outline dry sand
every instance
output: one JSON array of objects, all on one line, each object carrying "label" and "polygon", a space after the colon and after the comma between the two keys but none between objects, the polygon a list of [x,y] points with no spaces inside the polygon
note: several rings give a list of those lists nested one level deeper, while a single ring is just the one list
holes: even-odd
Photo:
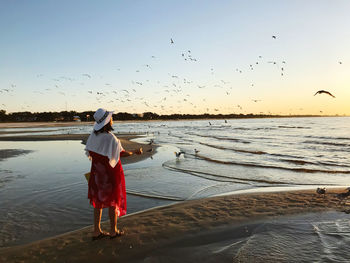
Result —
[{"label": "dry sand", "polygon": [[[334,194],[344,191],[344,189],[332,189],[325,198],[316,195],[314,190],[306,190],[287,192],[248,194],[224,196],[184,202],[169,206],[153,209],[121,218],[118,226],[126,231],[126,235],[112,240],[107,238],[96,241],[91,241],[92,226],[83,229],[23,246],[8,248],[0,250],[0,262],[6,262],[101,262],[122,262],[120,260],[127,262],[142,259],[153,250],[180,239],[187,235],[194,236],[200,232],[214,230],[218,228],[237,226],[257,220],[293,214],[333,210],[343,211],[345,206],[338,206],[338,200]],[[108,222],[104,222],[102,227],[108,231]],[[197,241],[200,242],[200,236]]]}]

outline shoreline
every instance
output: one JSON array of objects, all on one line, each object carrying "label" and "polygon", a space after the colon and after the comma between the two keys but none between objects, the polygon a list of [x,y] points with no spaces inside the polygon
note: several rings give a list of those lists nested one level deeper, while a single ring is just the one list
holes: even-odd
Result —
[{"label": "shoreline", "polygon": [[[202,232],[210,231],[247,225],[263,220],[274,219],[290,215],[331,211],[350,212],[345,206],[339,206],[335,193],[345,192],[343,188],[330,189],[325,198],[316,195],[314,190],[300,190],[283,192],[239,194],[187,201],[134,213],[119,219],[118,224],[126,231],[126,235],[112,240],[108,238],[93,242],[91,240],[92,226],[87,227],[57,236],[34,242],[30,244],[0,249],[1,254],[0,259],[5,262],[13,260],[30,262],[41,261],[72,261],[77,262],[107,260],[134,260],[143,258],[154,249],[178,240],[188,235],[195,236]],[[109,221],[102,223],[102,229],[108,229]]]}]

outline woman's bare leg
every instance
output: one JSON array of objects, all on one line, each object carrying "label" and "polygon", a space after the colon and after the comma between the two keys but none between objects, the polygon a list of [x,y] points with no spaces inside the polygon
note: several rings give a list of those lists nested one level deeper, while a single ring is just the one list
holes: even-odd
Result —
[{"label": "woman's bare leg", "polygon": [[110,235],[112,235],[112,236],[116,234],[117,230],[117,223],[116,208],[114,207],[109,207],[109,211],[110,225]]},{"label": "woman's bare leg", "polygon": [[110,233],[110,237],[113,238],[117,237],[118,236],[124,235],[124,231],[117,228],[117,217],[116,212],[117,212],[115,207],[109,207],[110,226],[111,228]]},{"label": "woman's bare leg", "polygon": [[102,209],[100,209],[94,208],[94,236],[97,236],[102,233],[101,226],[100,227],[102,213]]}]

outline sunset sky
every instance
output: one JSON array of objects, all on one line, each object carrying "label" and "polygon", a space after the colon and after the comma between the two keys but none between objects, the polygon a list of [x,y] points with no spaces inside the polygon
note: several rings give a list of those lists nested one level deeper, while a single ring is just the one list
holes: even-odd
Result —
[{"label": "sunset sky", "polygon": [[[40,0],[34,1],[0,0],[0,108],[7,112],[24,111],[34,112],[72,110],[80,111],[93,110],[102,107],[119,112],[137,113],[150,111],[160,114],[185,113],[249,113],[294,114],[350,114],[350,1],[345,0],[235,1],[184,0],[170,1],[65,1]],[[331,92],[336,98],[323,94],[314,96],[315,92],[323,89]]]}]

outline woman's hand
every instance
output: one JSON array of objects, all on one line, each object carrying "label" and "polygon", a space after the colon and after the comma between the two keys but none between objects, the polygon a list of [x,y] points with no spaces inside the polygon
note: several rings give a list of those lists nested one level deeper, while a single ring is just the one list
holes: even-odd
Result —
[{"label": "woman's hand", "polygon": [[143,151],[142,147],[134,151],[134,153],[139,155],[143,153]]}]

